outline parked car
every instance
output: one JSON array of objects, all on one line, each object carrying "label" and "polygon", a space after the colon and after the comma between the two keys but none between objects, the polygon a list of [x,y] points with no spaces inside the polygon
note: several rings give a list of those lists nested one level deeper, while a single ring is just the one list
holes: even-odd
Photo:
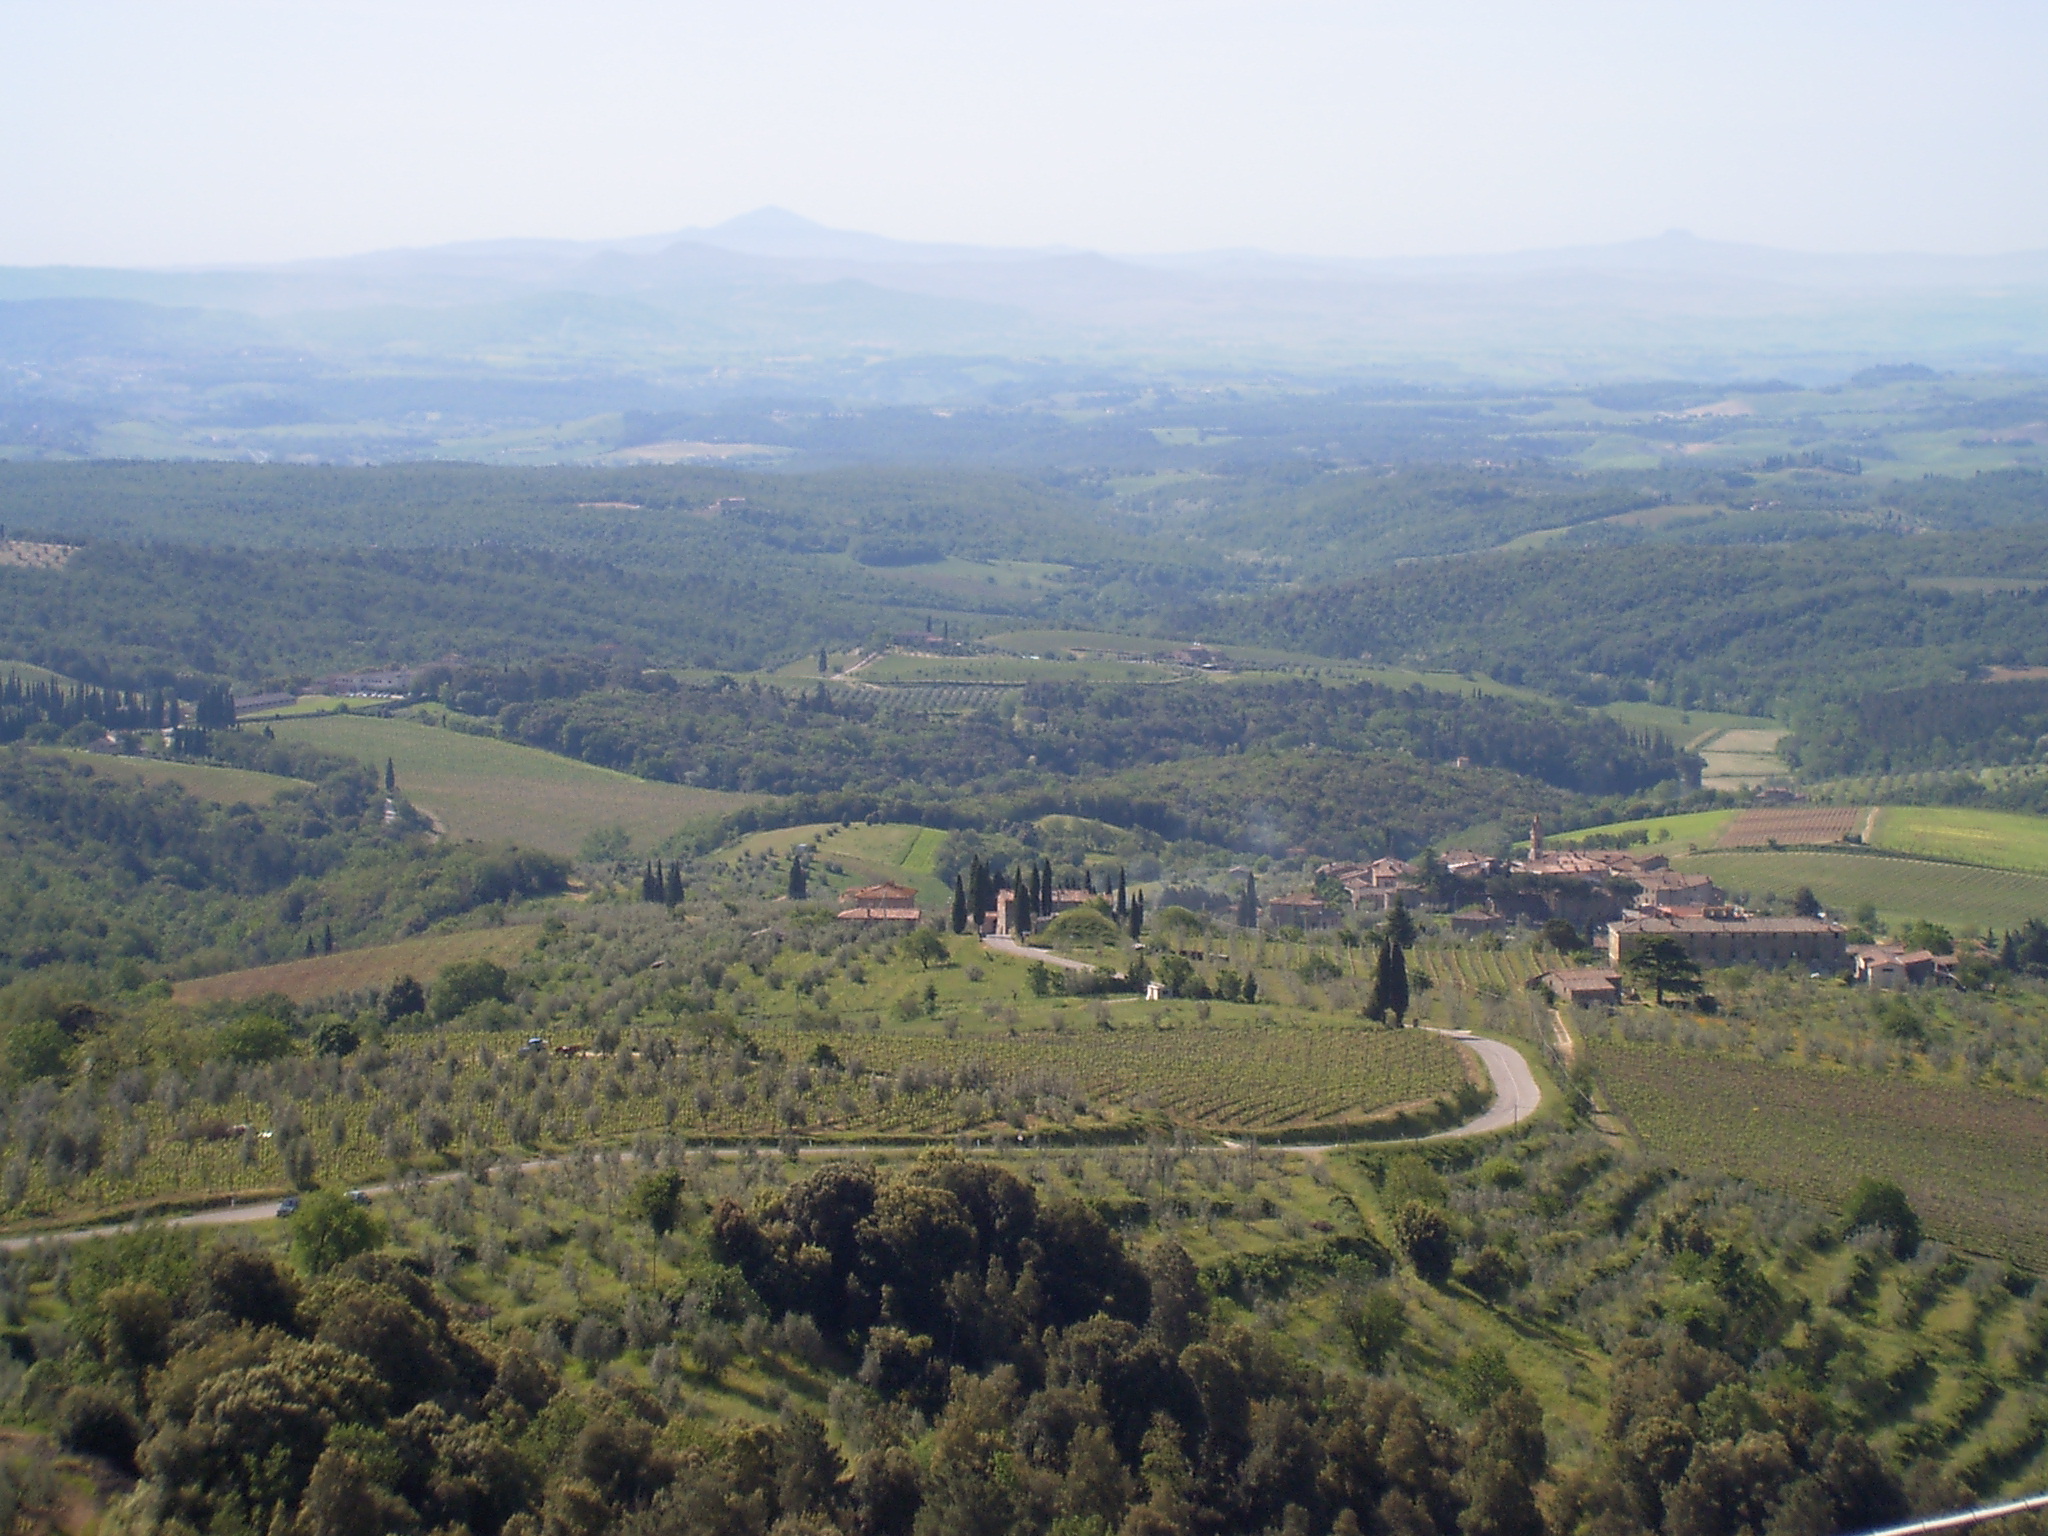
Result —
[{"label": "parked car", "polygon": [[286,1197],[279,1203],[276,1214],[280,1218],[288,1218],[295,1214],[300,1205],[300,1197],[296,1195]]},{"label": "parked car", "polygon": [[369,1206],[371,1202],[371,1195],[362,1189],[348,1191],[346,1198],[351,1202],[360,1206]]}]

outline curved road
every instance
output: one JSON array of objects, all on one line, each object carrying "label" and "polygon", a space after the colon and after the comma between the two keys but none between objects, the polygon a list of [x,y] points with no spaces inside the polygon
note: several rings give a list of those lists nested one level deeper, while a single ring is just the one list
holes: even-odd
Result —
[{"label": "curved road", "polygon": [[1478,1116],[1463,1125],[1420,1139],[1429,1140],[1477,1136],[1513,1127],[1534,1115],[1541,1104],[1541,1091],[1524,1057],[1510,1045],[1462,1031],[1435,1031],[1471,1048],[1485,1065],[1496,1089],[1494,1103]]},{"label": "curved road", "polygon": [[[1494,1102],[1478,1116],[1460,1126],[1415,1140],[1434,1140],[1478,1136],[1510,1128],[1533,1116],[1541,1104],[1541,1091],[1524,1058],[1509,1045],[1462,1031],[1436,1030],[1451,1040],[1471,1048],[1484,1064],[1495,1086]],[[165,1219],[160,1224],[169,1227],[218,1227],[275,1219],[277,1206],[275,1198],[217,1207]],[[0,1238],[0,1253],[21,1251],[41,1242],[69,1243],[135,1231],[138,1223],[126,1222]],[[1354,1142],[1291,1146],[1275,1149],[1307,1153],[1340,1150]],[[842,1155],[866,1148],[830,1146],[804,1150],[815,1155]],[[363,1185],[362,1192],[372,1196],[390,1193],[392,1184]],[[519,1166],[531,1171],[560,1159],[535,1159]],[[429,1183],[456,1178],[455,1173],[436,1175]],[[737,1155],[737,1149],[718,1149],[722,1155]]]}]

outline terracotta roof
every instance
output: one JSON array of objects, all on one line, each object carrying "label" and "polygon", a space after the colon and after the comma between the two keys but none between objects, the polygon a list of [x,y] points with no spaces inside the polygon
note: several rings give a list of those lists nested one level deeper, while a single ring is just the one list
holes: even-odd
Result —
[{"label": "terracotta roof", "polygon": [[881,883],[847,890],[841,896],[842,903],[866,906],[901,906],[914,904],[918,895],[915,888],[890,882]]},{"label": "terracotta roof", "polygon": [[919,908],[902,906],[862,906],[845,908],[834,915],[840,920],[921,922],[922,914]]}]

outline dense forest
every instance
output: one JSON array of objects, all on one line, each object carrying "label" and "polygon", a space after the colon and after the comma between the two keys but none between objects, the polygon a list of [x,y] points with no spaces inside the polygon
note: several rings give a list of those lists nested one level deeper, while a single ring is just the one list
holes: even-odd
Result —
[{"label": "dense forest", "polygon": [[1327,587],[1309,588],[1189,615],[1189,627],[1344,657],[1416,661],[1447,670],[1470,670],[1591,703],[1629,697],[1766,714],[1883,685],[1928,684],[1985,663],[2048,664],[2048,591],[2022,580],[2013,588],[1962,592],[1914,582],[1923,573],[2018,576],[2048,569],[2048,530],[2023,534],[1929,535],[1907,544],[1873,539],[1799,542],[1759,549],[1654,543],[1602,551],[1555,549],[1417,564]]},{"label": "dense forest", "polygon": [[661,678],[630,688],[540,698],[521,697],[588,678],[565,666],[546,673],[522,670],[502,678],[467,671],[442,685],[449,700],[491,716],[505,737],[648,777],[719,788],[789,794],[879,790],[904,785],[954,789],[1006,787],[1041,778],[1089,778],[1186,758],[1291,750],[1398,753],[1441,764],[1462,757],[1588,795],[1635,793],[1667,781],[1698,782],[1699,763],[1654,734],[1633,732],[1608,717],[1493,696],[1285,678],[1236,686],[1032,683],[1016,691],[1015,705],[958,715],[930,712],[898,697],[825,687],[790,694],[757,685],[659,686]]},{"label": "dense forest", "polygon": [[1985,683],[1946,683],[1874,693],[1824,712],[1783,745],[1789,762],[1816,776],[1878,774],[2039,761],[2048,731],[2048,683],[2038,679]]}]

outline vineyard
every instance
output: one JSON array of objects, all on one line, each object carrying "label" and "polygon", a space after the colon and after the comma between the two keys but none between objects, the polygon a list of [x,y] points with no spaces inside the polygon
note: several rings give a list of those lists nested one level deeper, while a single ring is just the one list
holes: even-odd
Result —
[{"label": "vineyard", "polygon": [[1764,807],[1742,811],[1724,827],[1716,845],[1723,848],[1761,847],[1776,844],[1798,846],[1837,843],[1861,829],[1869,813],[1866,807],[1808,806]]},{"label": "vineyard", "polygon": [[902,683],[881,683],[876,686],[894,704],[914,709],[947,712],[1013,708],[1020,695],[1022,684],[988,683],[948,683],[929,685]]},{"label": "vineyard", "polygon": [[1887,924],[1924,918],[1972,933],[2018,927],[2030,918],[2048,915],[2048,875],[1860,853],[1737,851],[1682,857],[1673,861],[1689,872],[1707,873],[1736,899],[1760,902],[1773,895],[1786,900],[1801,887],[1809,887],[1830,911],[1852,913],[1867,902]]},{"label": "vineyard", "polygon": [[431,1166],[492,1152],[625,1142],[645,1132],[689,1139],[770,1140],[783,1136],[950,1136],[964,1132],[1115,1132],[1138,1116],[1147,1124],[1250,1134],[1356,1123],[1378,1112],[1454,1095],[1466,1079],[1456,1048],[1437,1035],[1315,1019],[1172,1024],[1133,1019],[1005,1036],[856,1035],[763,1024],[747,1035],[687,1029],[640,1032],[611,1054],[533,1055],[520,1050],[524,1030],[407,1035],[348,1057],[297,1057],[250,1067],[210,1061],[189,1080],[164,1072],[145,1098],[114,1094],[86,1152],[55,1101],[31,1104],[15,1126],[0,1180],[0,1210],[8,1221],[289,1186],[295,1167],[333,1185],[383,1177],[419,1158]]},{"label": "vineyard", "polygon": [[1590,1059],[1611,1102],[1625,1114],[1648,1148],[1681,1164],[1726,1172],[1838,1209],[1859,1177],[1887,1178],[1901,1184],[1933,1236],[1956,1246],[2005,1258],[2037,1271],[2048,1263],[2048,1105],[1995,1090],[1912,1084],[1896,1079],[1723,1059],[1655,1046],[1602,1042],[1590,1048]]},{"label": "vineyard", "polygon": [[1505,996],[1523,990],[1531,979],[1556,962],[1556,957],[1525,945],[1492,950],[1476,946],[1419,944],[1414,950],[1410,962],[1419,967],[1437,987],[1455,987],[1470,992]]}]

